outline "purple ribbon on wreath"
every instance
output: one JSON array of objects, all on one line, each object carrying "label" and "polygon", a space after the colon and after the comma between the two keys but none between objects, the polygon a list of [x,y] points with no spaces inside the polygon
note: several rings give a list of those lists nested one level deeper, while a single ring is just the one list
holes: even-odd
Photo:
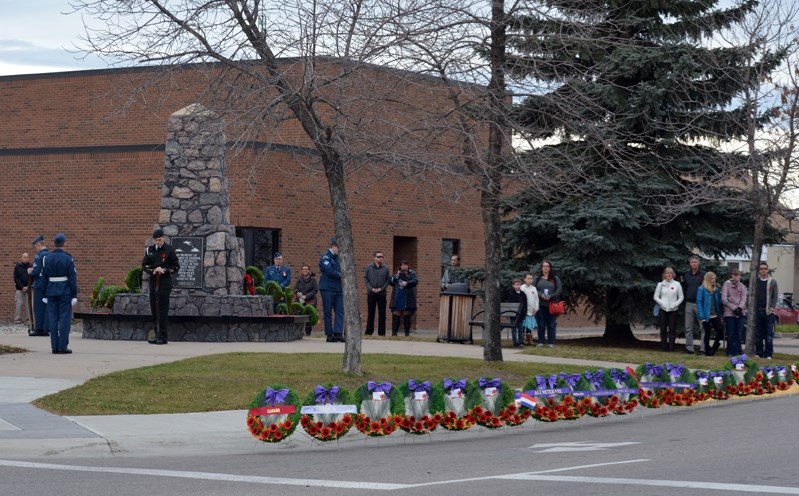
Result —
[{"label": "purple ribbon on wreath", "polygon": [[778,375],[787,376],[787,370],[786,366],[778,365],[774,367],[774,368]]},{"label": "purple ribbon on wreath", "polygon": [[450,392],[453,390],[461,389],[459,390],[465,391],[466,387],[466,379],[460,379],[456,381],[453,381],[448,378],[443,379],[443,384],[445,391]]},{"label": "purple ribbon on wreath", "polygon": [[731,362],[733,366],[741,365],[745,365],[745,361],[748,359],[747,355],[743,354],[739,356],[735,356],[731,357]]},{"label": "purple ribbon on wreath", "polygon": [[629,375],[628,370],[612,368],[608,370],[612,380],[616,383],[626,383]]},{"label": "purple ribbon on wreath", "polygon": [[267,387],[265,391],[265,401],[271,405],[269,406],[274,406],[277,404],[282,404],[285,400],[289,392],[289,389],[281,389],[277,390]]},{"label": "purple ribbon on wreath", "polygon": [[388,393],[393,386],[390,382],[376,383],[372,381],[367,381],[367,388],[369,392],[379,392]]},{"label": "purple ribbon on wreath", "polygon": [[708,374],[702,371],[697,371],[695,374],[698,380],[699,379],[706,379],[709,377]]},{"label": "purple ribbon on wreath", "polygon": [[647,375],[648,375],[652,377],[657,377],[661,375],[663,368],[659,365],[655,365],[648,362],[645,363],[645,368]]},{"label": "purple ribbon on wreath", "polygon": [[318,404],[324,404],[328,403],[332,404],[336,401],[338,393],[340,389],[339,386],[331,386],[330,388],[326,388],[320,385],[316,386],[314,391],[315,397],[315,402]]},{"label": "purple ribbon on wreath", "polygon": [[548,377],[537,376],[535,377],[539,390],[546,389],[553,389],[557,387],[557,375],[553,375]]},{"label": "purple ribbon on wreath", "polygon": [[429,381],[425,381],[418,383],[414,380],[410,379],[412,380],[408,380],[408,385],[409,391],[414,392],[425,392],[429,395],[431,391],[431,384]]},{"label": "purple ribbon on wreath", "polygon": [[665,365],[670,377],[674,378],[678,378],[682,376],[684,369],[684,365],[680,364],[672,364],[667,362]]},{"label": "purple ribbon on wreath", "polygon": [[501,384],[501,378],[496,378],[489,380],[483,378],[479,378],[478,383],[479,387],[483,389],[492,387],[497,389]]},{"label": "purple ribbon on wreath", "polygon": [[710,371],[709,374],[711,378],[720,377],[724,377],[730,374],[729,373],[728,371]]},{"label": "purple ribbon on wreath", "polygon": [[764,374],[772,373],[772,374],[774,373],[774,369],[772,367],[768,366],[766,367],[762,367],[761,366],[760,371],[766,373]]},{"label": "purple ribbon on wreath", "polygon": [[569,374],[561,372],[560,374],[560,378],[573,389],[578,384],[581,379],[580,374]]},{"label": "purple ribbon on wreath", "polygon": [[602,369],[592,372],[588,371],[584,373],[585,377],[594,388],[597,389],[601,388],[604,378],[604,371]]}]

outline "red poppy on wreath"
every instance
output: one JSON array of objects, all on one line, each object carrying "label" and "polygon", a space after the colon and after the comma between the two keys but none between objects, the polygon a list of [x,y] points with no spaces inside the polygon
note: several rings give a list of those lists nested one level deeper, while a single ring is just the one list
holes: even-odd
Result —
[{"label": "red poppy on wreath", "polygon": [[244,278],[245,290],[247,294],[251,295],[255,295],[256,293],[255,287],[253,282],[253,278],[248,274],[245,274]]}]

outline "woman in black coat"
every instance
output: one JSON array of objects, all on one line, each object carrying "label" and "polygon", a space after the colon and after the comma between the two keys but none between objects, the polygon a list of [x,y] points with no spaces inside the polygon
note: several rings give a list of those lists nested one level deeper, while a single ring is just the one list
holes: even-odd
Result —
[{"label": "woman in black coat", "polygon": [[402,317],[406,336],[409,336],[412,317],[416,310],[416,288],[418,284],[418,279],[415,271],[412,270],[407,260],[402,260],[399,269],[388,283],[393,287],[390,304],[390,308],[392,312],[392,336],[397,336],[401,317]]}]

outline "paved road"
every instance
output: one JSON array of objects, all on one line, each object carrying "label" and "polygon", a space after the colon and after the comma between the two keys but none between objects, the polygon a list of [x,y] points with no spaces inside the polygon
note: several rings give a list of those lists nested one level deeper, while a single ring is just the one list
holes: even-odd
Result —
[{"label": "paved road", "polygon": [[360,439],[356,442],[318,446],[305,450],[301,445],[280,448],[253,443],[249,453],[219,457],[197,453],[163,457],[115,457],[55,459],[0,460],[0,494],[77,496],[112,493],[116,496],[163,495],[342,495],[392,493],[424,496],[506,494],[542,494],[632,496],[644,494],[670,495],[741,494],[799,494],[799,480],[795,466],[794,412],[799,408],[799,396],[787,396],[756,401],[742,400],[683,409],[643,410],[628,418],[584,419],[574,423],[530,424],[500,432],[435,433],[431,438]]}]

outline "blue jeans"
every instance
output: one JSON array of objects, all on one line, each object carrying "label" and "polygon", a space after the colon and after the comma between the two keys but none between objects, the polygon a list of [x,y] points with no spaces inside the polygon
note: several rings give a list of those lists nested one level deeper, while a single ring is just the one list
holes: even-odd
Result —
[{"label": "blue jeans", "polygon": [[538,325],[538,342],[542,344],[545,342],[545,335],[546,337],[546,344],[552,345],[555,343],[556,337],[557,316],[549,313],[548,305],[542,305],[539,309],[536,317]]},{"label": "blue jeans", "polygon": [[758,310],[756,318],[756,340],[755,344],[756,351],[756,355],[760,357],[771,357],[773,354],[773,339],[775,319],[773,314],[768,314],[763,310]]},{"label": "blue jeans", "polygon": [[746,321],[745,317],[733,317],[724,317],[726,328],[728,341],[726,351],[727,356],[737,356],[742,354],[742,343],[743,331]]},{"label": "blue jeans", "polygon": [[523,313],[517,320],[512,330],[512,337],[513,347],[525,344],[524,343],[525,329],[523,325],[524,319]]},{"label": "blue jeans", "polygon": [[339,335],[343,333],[344,322],[343,293],[339,291],[322,291],[323,311],[323,315],[324,327],[326,336]]}]

